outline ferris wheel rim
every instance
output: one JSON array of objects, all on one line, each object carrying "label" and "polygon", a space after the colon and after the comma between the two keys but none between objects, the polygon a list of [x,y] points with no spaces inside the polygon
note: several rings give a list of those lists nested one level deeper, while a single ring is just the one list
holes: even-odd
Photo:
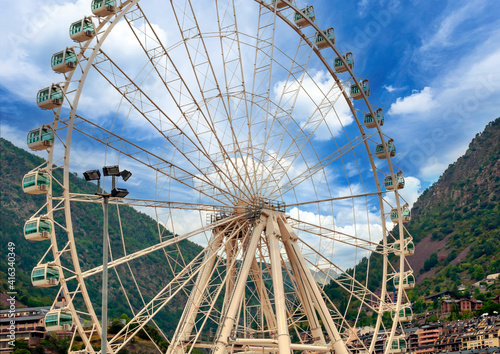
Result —
[{"label": "ferris wheel rim", "polygon": [[[359,120],[356,111],[346,92],[344,90],[342,93],[344,96],[344,100],[349,103],[350,109],[352,114],[355,119],[359,129],[362,134],[364,134],[364,128],[363,124]],[[67,168],[65,164],[65,174],[69,174],[69,156],[70,144],[68,144],[66,148],[67,152],[67,159],[68,163]],[[374,117],[375,115],[371,106],[368,101],[367,97],[363,94],[363,98],[369,110]],[[377,130],[383,143],[385,143],[383,135],[377,121]],[[387,159],[392,175],[394,175],[391,162],[390,155]],[[368,155],[372,165],[374,160],[373,156],[370,152],[367,146]],[[72,115],[76,114],[78,104],[74,105],[73,103],[72,111]],[[259,5],[267,6],[269,10],[272,7],[262,2],[263,1],[256,0]],[[351,71],[350,74],[355,83],[359,85],[359,83],[357,79]],[[333,76],[336,81],[340,82],[334,72],[330,67],[332,78]],[[90,59],[84,72],[91,70],[90,64],[91,63]],[[293,25],[289,20],[290,27],[296,31],[300,30]],[[377,191],[381,193],[381,184],[377,182]],[[331,45],[334,51],[342,58],[342,55],[339,54],[335,46]],[[322,57],[318,49],[314,49],[318,57]],[[319,28],[315,22],[311,24],[319,31]],[[396,199],[399,209],[399,199],[397,196],[397,188],[396,190]],[[381,201],[381,214],[384,215],[383,208],[383,204]],[[139,0],[130,1],[130,3],[138,4]],[[79,86],[83,87],[85,80],[82,80]],[[378,181],[378,176],[374,170],[374,175],[376,180]],[[106,31],[108,34],[111,30],[111,26]],[[113,23],[118,22],[118,15]],[[119,14],[123,13],[123,17],[126,14],[124,10]],[[404,233],[400,232],[400,236],[403,237]],[[314,44],[312,42],[310,46],[314,48]],[[295,9],[291,3],[289,6]],[[384,279],[386,279],[388,275],[384,275]],[[68,128],[68,133],[71,129],[73,128]],[[352,70],[347,66],[349,71]],[[400,223],[400,227],[402,227],[402,223]],[[384,239],[386,237],[384,231]],[[277,15],[279,18],[280,16],[278,13]],[[69,186],[69,179],[68,181],[68,188]],[[367,143],[365,140],[365,146]],[[71,212],[67,213],[71,215]],[[384,271],[386,268],[384,266]],[[382,281],[385,283],[385,280]],[[132,4],[130,8],[133,6]],[[69,194],[68,199],[69,201]]]}]

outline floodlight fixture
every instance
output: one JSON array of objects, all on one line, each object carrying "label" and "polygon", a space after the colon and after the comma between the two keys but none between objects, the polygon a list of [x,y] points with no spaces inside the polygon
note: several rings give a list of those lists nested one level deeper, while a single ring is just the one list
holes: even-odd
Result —
[{"label": "floodlight fixture", "polygon": [[127,170],[122,170],[124,171],[120,172],[120,175],[124,181],[127,181],[132,175],[132,173],[131,172]]},{"label": "floodlight fixture", "polygon": [[113,188],[111,192],[111,196],[114,197],[118,198],[122,198],[126,197],[129,193],[127,189],[119,188]]},{"label": "floodlight fixture", "polygon": [[84,177],[86,181],[100,180],[101,174],[99,170],[88,170],[83,173]]},{"label": "floodlight fixture", "polygon": [[104,166],[103,168],[103,172],[104,176],[118,176],[120,175],[119,166],[117,165],[113,165],[115,166]]}]

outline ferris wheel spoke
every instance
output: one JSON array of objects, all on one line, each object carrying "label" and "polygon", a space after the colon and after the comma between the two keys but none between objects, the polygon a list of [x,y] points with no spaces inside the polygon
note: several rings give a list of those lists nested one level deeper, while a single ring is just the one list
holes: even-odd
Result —
[{"label": "ferris wheel spoke", "polygon": [[[188,1],[189,6],[181,6],[171,0],[171,6],[177,22],[187,56],[191,64],[201,98],[208,105],[206,106],[207,116],[203,115],[205,121],[210,130],[210,137],[215,141],[221,157],[217,159],[217,163],[224,166],[224,171],[219,165],[219,171],[220,177],[224,180],[229,177],[225,171],[232,171],[238,178],[230,178],[232,183],[238,186],[241,194],[252,195],[251,184],[246,182],[235,160],[243,157],[238,141],[235,137],[232,124],[233,114],[229,105],[230,100],[230,96],[233,92],[228,91],[224,94],[221,90],[221,86],[218,81],[213,63],[205,42],[205,37],[199,26],[192,4]],[[208,106],[211,98],[208,95],[219,98],[218,102],[222,102],[223,110],[229,122],[229,127],[231,130],[231,141],[233,148],[222,140],[224,136],[217,131],[216,119],[212,115]],[[227,94],[227,100],[223,98]]]},{"label": "ferris wheel spoke", "polygon": [[[173,120],[122,70],[101,50],[98,56],[92,65],[101,76],[122,95],[135,110],[146,119],[146,120],[159,134],[165,141],[169,142],[171,148],[180,154],[189,165],[207,178],[209,178],[211,169],[215,169],[223,178],[219,178],[217,182],[212,180],[208,184],[210,189],[218,183],[226,184],[225,188],[227,197],[231,200],[239,197],[236,195],[230,195],[226,192],[234,187],[237,191],[241,188],[221,169],[204,148],[199,136],[196,132],[194,134],[198,140],[199,145],[195,143],[179,125]],[[187,113],[179,106],[180,111],[187,121],[188,120]],[[174,137],[182,139],[182,143],[175,141]],[[194,106],[191,113],[199,112]],[[232,183],[232,186],[228,186],[227,183]],[[172,134],[172,130],[176,132],[176,134]],[[206,161],[210,163],[206,167]],[[169,127],[162,127],[168,125]]]},{"label": "ferris wheel spoke", "polygon": [[[276,155],[280,156],[281,147],[287,140],[285,135],[289,134],[288,129],[293,120],[292,116],[294,111],[297,99],[303,87],[303,81],[306,76],[307,68],[313,53],[313,51],[308,42],[301,38],[296,50],[294,58],[291,61],[290,67],[287,71],[287,77],[284,81],[283,88],[277,101],[276,108],[272,116],[271,122],[269,128],[265,131],[266,135],[264,140],[268,149],[272,149],[276,151]],[[267,143],[273,141],[277,142],[278,146],[277,148]],[[277,129],[273,129],[276,125],[280,125]]]},{"label": "ferris wheel spoke", "polygon": [[343,200],[349,199],[364,198],[371,196],[376,196],[381,195],[392,192],[388,190],[384,190],[386,191],[382,191],[367,193],[365,193],[353,195],[349,195],[329,198],[311,201],[307,201],[295,203],[290,203],[286,204],[287,208],[302,206],[307,205],[315,205],[321,203],[326,203]]},{"label": "ferris wheel spoke", "polygon": [[386,254],[391,248],[384,248],[381,244],[342,232],[322,226],[299,220],[301,219],[288,218],[291,226],[296,230],[319,236],[354,247],[381,254]]},{"label": "ferris wheel spoke", "polygon": [[[75,116],[75,124],[74,129],[83,134],[118,152],[123,153],[135,161],[157,172],[178,182],[182,185],[191,189],[199,192],[205,196],[216,201],[222,205],[228,204],[225,200],[232,198],[228,191],[214,184],[205,178],[205,174],[194,174],[170,161],[168,161],[144,148],[110,131],[79,115]],[[218,194],[209,193],[215,189],[220,193]],[[68,124],[64,120],[61,124]],[[197,182],[199,186],[194,183]]]},{"label": "ferris wheel spoke", "polygon": [[[232,139],[232,143],[235,147],[235,158],[239,157],[243,162],[245,158],[243,154],[243,144],[250,148],[251,134],[247,137],[243,136],[243,142],[241,132],[236,130],[244,129],[244,124],[241,128],[232,123],[241,120],[248,120],[250,112],[249,104],[247,98],[242,101],[233,102],[230,96],[235,94],[244,96],[245,98],[247,94],[245,85],[244,70],[244,65],[242,61],[242,47],[243,43],[240,38],[240,33],[238,29],[237,16],[234,0],[217,0],[216,5],[218,24],[223,65],[225,88],[228,94],[227,101],[227,118],[230,122],[229,127]],[[252,194],[256,194],[256,171],[255,164],[249,167],[247,163],[243,163],[243,168],[245,173],[245,177],[241,179],[244,184],[250,186]],[[239,108],[243,103],[244,109]],[[239,114],[240,109],[243,111]]]},{"label": "ferris wheel spoke", "polygon": [[[223,241],[225,230],[215,228],[210,243],[213,247],[207,247],[205,251],[205,263],[198,275],[196,281],[190,294],[188,302],[180,319],[170,347],[168,353],[178,352],[180,349],[186,351],[186,346],[192,345],[196,347],[196,342],[208,320],[212,313],[217,311],[220,316],[220,309],[215,309],[215,305],[224,287],[226,288],[226,296],[224,303],[230,299],[226,297],[231,295],[231,291],[238,258],[243,255],[243,247],[234,248],[235,243],[237,243],[236,237],[241,230],[239,228],[233,231],[223,246]],[[214,257],[217,251],[223,249],[228,257]],[[250,235],[247,231],[241,243],[244,244]],[[194,329],[197,333],[193,339],[191,334]],[[202,319],[196,320],[201,313]],[[229,257],[230,253],[233,257]]]},{"label": "ferris wheel spoke", "polygon": [[[112,198],[108,201],[110,205],[116,205],[120,206],[122,205],[134,207],[160,208],[186,210],[185,211],[193,210],[209,212],[230,213],[234,212],[234,208],[224,206],[207,204],[193,203],[187,203],[172,201],[149,200],[133,198]],[[102,203],[102,199],[100,195],[90,194],[70,193],[70,201],[73,202]],[[53,200],[63,200],[63,197],[54,197]]]},{"label": "ferris wheel spoke", "polygon": [[[136,277],[132,268],[128,262],[126,266],[141,300],[144,307],[146,303],[144,297],[141,291]],[[123,254],[127,256],[127,250],[122,226],[120,209],[117,204],[117,214],[119,222],[120,228],[120,235],[122,246]],[[136,311],[128,295],[126,290],[123,285],[120,279],[120,286],[129,306],[131,310],[133,315],[135,315]],[[163,330],[153,318],[152,322],[154,326],[158,331],[164,340],[168,342],[168,338]],[[147,333],[148,336],[154,343],[157,348],[161,353],[161,350],[151,337],[149,333]],[[114,270],[117,277],[120,278],[119,273],[117,268],[115,266]],[[111,250],[111,243],[108,249]],[[111,257],[111,261],[113,260]]]},{"label": "ferris wheel spoke", "polygon": [[[333,86],[328,93],[323,93],[321,88],[316,83],[316,87],[323,97],[319,103],[315,103],[313,98],[309,97],[316,107],[311,115],[303,123],[297,122],[295,123],[297,127],[301,126],[296,135],[290,138],[293,142],[286,147],[285,151],[281,155],[281,149],[285,140],[286,142],[285,136],[277,137],[276,141],[280,141],[280,145],[276,152],[280,159],[287,162],[288,167],[282,170],[280,168],[276,178],[279,184],[301,154],[303,150],[311,141],[322,124],[326,125],[324,128],[327,129],[326,117],[330,114],[339,98],[343,96]],[[279,163],[275,162],[271,169],[275,169]],[[301,82],[299,90],[303,87]],[[287,132],[288,128],[282,131]]]},{"label": "ferris wheel spoke", "polygon": [[[252,151],[252,156],[255,156],[252,145],[252,141],[261,135],[267,137],[267,128],[269,117],[265,116],[270,112],[270,100],[272,76],[274,52],[275,28],[276,13],[260,3],[256,34],[254,39],[255,41],[255,52],[253,66],[253,74],[251,91],[253,96],[248,117],[248,122],[249,150]],[[253,127],[256,136],[252,136],[252,131],[249,127]],[[255,179],[258,174],[258,170],[254,168]],[[261,109],[265,113],[259,113]],[[264,140],[264,146],[268,142]]]},{"label": "ferris wheel spoke", "polygon": [[[230,216],[224,219],[179,236],[175,236],[159,243],[141,250],[116,259],[113,261],[108,263],[108,268],[110,269],[138,258],[143,257],[151,253],[165,248],[169,246],[174,245],[182,241],[205,232],[208,232],[215,227],[226,225],[239,218],[239,216]],[[87,278],[102,272],[103,266],[99,266],[81,273],[82,278]],[[67,279],[70,280],[74,278],[72,277]]]},{"label": "ferris wheel spoke", "polygon": [[343,146],[338,149],[314,165],[309,167],[303,172],[299,174],[287,183],[281,186],[276,186],[271,194],[276,195],[275,198],[282,196],[292,189],[296,188],[302,183],[310,178],[319,171],[325,169],[329,165],[339,159],[346,154],[351,151],[359,145],[363,143],[369,139],[373,135],[377,134],[377,132],[372,133],[372,134],[364,136],[359,136]]},{"label": "ferris wheel spoke", "polygon": [[[372,291],[368,289],[365,285],[346,272],[328,259],[314,248],[299,238],[300,241],[313,253],[322,259],[322,261],[330,265],[339,276],[335,277],[318,265],[317,263],[313,262],[307,258],[305,258],[309,265],[318,271],[324,274],[326,278],[338,285],[344,290],[355,297],[374,312],[379,313],[390,307],[390,306]],[[371,301],[367,301],[368,295],[370,300],[375,300],[380,307],[376,307],[371,304]]]},{"label": "ferris wheel spoke", "polygon": [[[211,112],[207,107],[203,108],[198,102],[193,93],[175,64],[171,56],[140,7],[138,6],[134,15],[130,20],[126,17],[127,21],[137,40],[150,61],[158,77],[165,87],[171,98],[176,105],[192,135],[197,139],[199,147],[203,148],[208,141],[201,141],[206,137],[216,140],[218,149],[223,153],[224,157],[216,161],[210,153],[211,144],[203,152],[203,156],[211,162],[210,166],[214,168],[221,177],[220,180],[224,183],[229,183],[242,194],[249,192],[248,184],[236,183],[242,180],[241,175],[237,181],[228,177],[227,171],[238,171],[233,161],[229,159],[230,155],[223,142],[219,139]],[[202,87],[208,82],[214,84],[217,91],[214,95],[222,95],[201,32],[198,27],[198,36],[203,45],[204,51],[197,50],[196,55],[188,55],[193,67],[197,67],[203,64],[206,68],[201,77],[198,69],[194,71],[202,102],[207,102],[206,93],[215,89]],[[153,65],[163,59],[167,60],[165,68],[169,67],[168,76],[168,82],[164,75],[159,71],[158,65]],[[140,28],[134,24],[140,19],[144,20]],[[189,54],[189,48],[184,37],[185,49]],[[199,65],[192,60],[202,61]],[[196,128],[191,122],[196,120]],[[144,38],[143,33],[150,34]],[[194,23],[198,26],[195,18]],[[227,108],[224,108],[227,114]],[[220,164],[224,165],[223,169]]]},{"label": "ferris wheel spoke", "polygon": [[[117,352],[126,344],[163,308],[182,290],[196,281],[196,277],[204,270],[207,263],[211,263],[213,259],[217,259],[217,255],[225,246],[225,242],[218,245],[209,244],[207,248],[194,257],[191,262],[172,279],[153,299],[130,320],[124,328],[110,340],[110,344]],[[214,251],[206,251],[214,247]],[[216,242],[216,238],[211,241]],[[205,257],[208,252],[209,256]]]}]

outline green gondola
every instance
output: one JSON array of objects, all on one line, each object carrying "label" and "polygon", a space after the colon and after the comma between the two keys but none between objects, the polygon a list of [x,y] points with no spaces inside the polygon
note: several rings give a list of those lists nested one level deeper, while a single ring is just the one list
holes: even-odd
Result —
[{"label": "green gondola", "polygon": [[27,144],[30,149],[35,150],[44,150],[48,149],[52,147],[54,143],[54,133],[52,129],[48,126],[42,126],[29,131],[27,138]]},{"label": "green gondola", "polygon": [[115,0],[93,0],[91,6],[92,13],[97,16],[102,17],[108,16],[113,14],[116,13],[117,5]]},{"label": "green gondola", "polygon": [[43,171],[37,171],[33,171],[25,175],[22,182],[23,191],[28,194],[42,194],[46,193],[49,189],[50,185],[50,178],[49,174]]},{"label": "green gondola", "polygon": [[[391,175],[386,176],[384,180],[384,185],[387,190],[402,189],[404,188],[405,184],[405,180],[403,176],[399,171],[394,179]],[[397,180],[397,184],[394,183],[394,180]]]},{"label": "green gondola", "polygon": [[[352,69],[354,65],[353,55],[352,52],[349,52],[344,55],[342,55],[344,61],[343,62],[341,58],[339,57],[335,58],[334,63],[334,67],[335,71],[339,73],[344,72],[348,70],[347,67],[348,65],[348,67]],[[346,62],[347,66],[343,63]]]},{"label": "green gondola", "polygon": [[64,73],[69,72],[75,70],[77,63],[77,56],[72,48],[67,48],[64,50],[56,53],[52,55],[51,62],[51,66],[53,70],[59,73]]},{"label": "green gondola", "polygon": [[396,153],[396,148],[392,139],[386,143],[386,149],[382,143],[378,144],[377,145],[375,149],[375,153],[378,158],[383,159],[387,158],[387,156],[394,157]]},{"label": "green gondola", "polygon": [[370,88],[369,83],[367,79],[363,79],[360,83],[361,87],[362,87],[362,91],[360,89],[356,84],[351,85],[350,90],[350,94],[353,99],[360,99],[363,97],[362,92],[363,91],[367,98],[370,94]]},{"label": "green gondola", "polygon": [[67,332],[72,330],[73,324],[73,319],[71,314],[68,310],[62,309],[58,309],[56,310],[52,310],[47,313],[45,317],[45,327],[47,332]]},{"label": "green gondola", "polygon": [[54,229],[52,220],[44,217],[35,217],[26,221],[24,228],[24,235],[27,241],[42,241],[50,239],[52,235]]},{"label": "green gondola", "polygon": [[334,28],[329,28],[321,32],[317,32],[316,34],[315,43],[317,47],[321,49],[329,47],[330,45],[327,39],[328,39],[333,43],[331,44],[335,44],[335,39]]},{"label": "green gondola", "polygon": [[303,27],[311,25],[307,18],[309,18],[313,23],[315,20],[315,16],[314,9],[312,5],[310,5],[305,8],[300,10],[299,12],[295,12],[294,17],[294,23],[298,26]]},{"label": "green gondola", "polygon": [[31,275],[31,279],[33,286],[38,287],[51,287],[59,285],[60,273],[59,269],[57,266],[45,264],[46,265],[41,265],[34,268]]},{"label": "green gondola", "polygon": [[82,19],[71,24],[69,32],[70,32],[70,38],[78,42],[84,42],[91,39],[95,36],[95,28],[92,21],[88,16]]},{"label": "green gondola", "polygon": [[38,92],[37,97],[37,104],[39,108],[46,109],[53,109],[61,106],[63,102],[63,93],[61,88],[58,84],[54,84],[49,87],[43,89]]},{"label": "green gondola", "polygon": [[373,118],[371,113],[370,112],[365,114],[364,117],[364,125],[368,128],[373,128],[377,127],[377,121],[381,127],[384,123],[384,119],[383,110],[380,108],[375,111],[375,113],[377,118],[376,121]]},{"label": "green gondola", "polygon": [[[402,222],[409,222],[411,219],[411,213],[410,209],[406,206],[403,206],[402,209],[403,210],[402,215]],[[390,213],[390,217],[392,222],[397,223],[399,222],[399,213],[397,208],[393,208]]]}]

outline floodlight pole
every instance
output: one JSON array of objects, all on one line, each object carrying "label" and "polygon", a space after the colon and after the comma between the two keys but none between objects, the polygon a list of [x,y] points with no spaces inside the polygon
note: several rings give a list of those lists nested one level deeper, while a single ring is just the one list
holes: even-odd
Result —
[{"label": "floodlight pole", "polygon": [[[113,166],[107,167],[103,167],[104,176],[112,175],[112,187],[111,194],[105,193],[103,188],[102,193],[100,190],[100,179],[101,175],[99,170],[91,170],[84,172],[84,176],[87,181],[97,180],[97,191],[95,194],[102,198],[103,212],[103,258],[102,281],[102,304],[101,335],[101,354],[107,354],[107,347],[108,343],[107,338],[108,326],[108,264],[109,248],[108,244],[109,240],[109,234],[108,230],[109,226],[108,212],[109,206],[109,200],[110,196],[123,197],[127,195],[128,191],[124,189],[115,190],[116,181],[116,177],[121,175],[117,166]],[[130,171],[123,170],[122,172],[126,173],[124,180],[128,180],[131,175]],[[109,172],[110,168],[113,172]]]},{"label": "floodlight pole", "polygon": [[108,218],[109,194],[102,194],[103,204],[103,248],[103,259],[102,282],[102,320],[101,327],[102,331],[101,336],[101,354],[107,354],[107,333],[108,311],[108,252],[109,254],[108,245],[108,241],[109,237],[108,232]]}]

